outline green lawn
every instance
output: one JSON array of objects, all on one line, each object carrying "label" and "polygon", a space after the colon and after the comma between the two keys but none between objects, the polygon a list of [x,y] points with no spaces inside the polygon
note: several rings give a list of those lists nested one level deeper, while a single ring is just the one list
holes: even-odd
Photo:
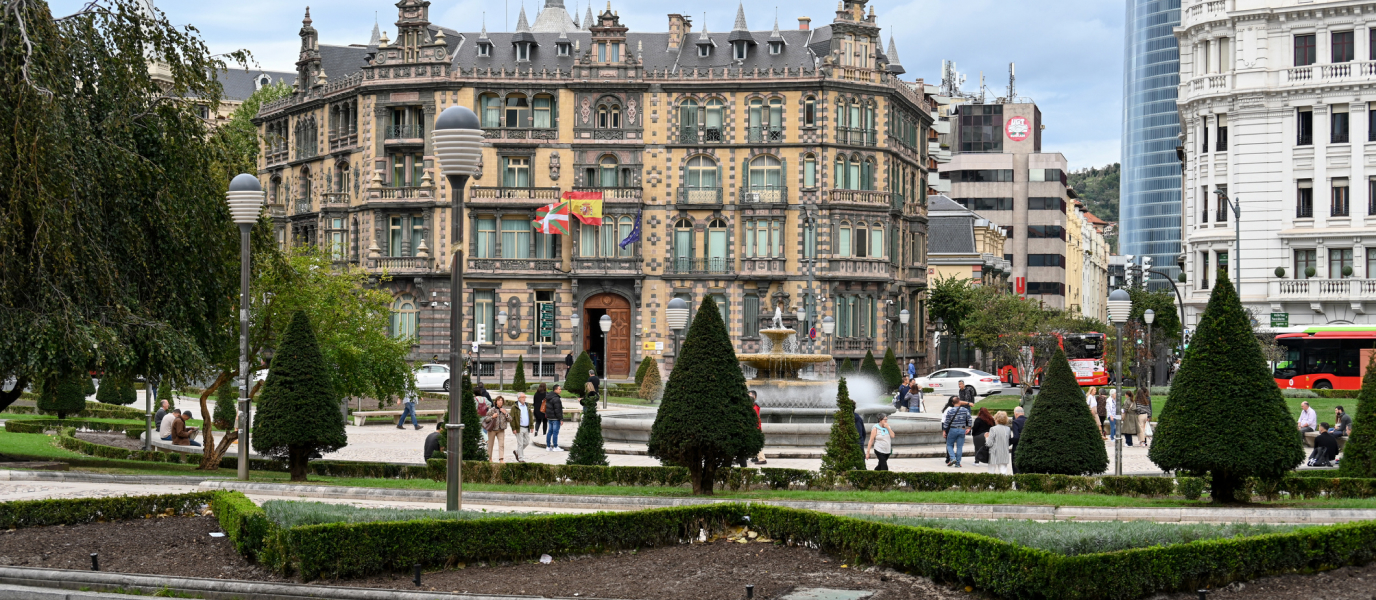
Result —
[{"label": "green lawn", "polygon": [[85,455],[55,446],[51,437],[43,434],[11,433],[0,428],[0,454],[44,459],[59,458],[63,459],[86,458]]}]

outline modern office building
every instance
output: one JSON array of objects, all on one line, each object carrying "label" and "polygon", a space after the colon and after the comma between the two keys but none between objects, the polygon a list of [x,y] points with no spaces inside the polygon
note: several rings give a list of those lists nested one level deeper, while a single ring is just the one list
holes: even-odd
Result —
[{"label": "modern office building", "polygon": [[[1266,323],[1271,315],[1291,326],[1376,322],[1376,152],[1376,23],[1367,19],[1376,12],[1376,2],[1320,1],[1298,4],[1290,0],[1240,0],[1226,3],[1200,1],[1187,3],[1177,35],[1181,52],[1179,112],[1185,134],[1184,221],[1187,282],[1183,288],[1187,326],[1193,328],[1223,267],[1236,283],[1237,266],[1241,266],[1240,297],[1259,322]],[[1241,207],[1241,223],[1218,194],[1220,190]],[[1241,248],[1233,247],[1240,228]]]},{"label": "modern office building", "polygon": [[[809,331],[826,315],[837,323],[831,340],[820,334],[804,347],[854,359],[889,348],[927,367],[925,314],[928,152],[932,104],[884,51],[874,11],[864,0],[845,0],[827,24],[815,27],[803,16],[795,28],[749,29],[742,7],[731,31],[710,32],[683,14],[668,14],[666,31],[633,32],[610,7],[577,23],[559,0],[547,0],[531,26],[523,10],[515,31],[457,30],[431,24],[426,0],[400,0],[395,41],[379,31],[366,45],[322,45],[308,15],[303,24],[296,94],[263,107],[257,118],[264,139],[260,173],[282,244],[323,246],[340,262],[368,268],[394,296],[393,334],[413,338],[416,359],[449,353],[449,301],[463,301],[465,347],[483,330],[480,372],[523,356],[530,370],[541,350],[546,360],[585,350],[603,360],[612,377],[625,377],[644,355],[672,363],[674,344],[663,313],[670,299],[684,297],[695,310],[705,295],[715,298],[738,352],[758,351],[761,329],[780,308],[787,327]],[[487,140],[478,176],[469,181],[465,215],[450,215],[451,189],[433,161],[430,136],[437,114],[454,105],[477,112]],[[601,226],[572,221],[566,236],[532,229],[536,212],[572,190],[602,193]],[[452,218],[465,220],[466,287],[459,296],[448,285]],[[913,314],[905,334],[897,316],[906,308]],[[604,314],[614,323],[605,335],[596,324]],[[794,316],[799,305],[807,311],[803,324]],[[504,310],[508,320],[499,332],[497,315]]]},{"label": "modern office building", "polygon": [[[1153,257],[1154,265],[1176,276],[1176,255],[1180,252],[1181,228],[1180,164],[1176,152],[1180,128],[1176,105],[1179,70],[1179,53],[1173,29],[1181,23],[1181,0],[1126,0],[1122,151],[1122,170],[1120,182],[1119,253]],[[1221,3],[1189,0],[1192,10]]]}]

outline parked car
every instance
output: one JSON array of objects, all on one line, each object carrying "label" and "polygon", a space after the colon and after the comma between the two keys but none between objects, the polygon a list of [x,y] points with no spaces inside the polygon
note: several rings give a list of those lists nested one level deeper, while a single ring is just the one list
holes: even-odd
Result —
[{"label": "parked car", "polygon": [[421,390],[440,390],[448,392],[450,388],[450,369],[448,365],[430,363],[432,364],[424,364],[416,371],[416,378],[417,388]]},{"label": "parked car", "polygon": [[997,394],[1004,391],[1005,385],[997,375],[974,369],[943,369],[923,377],[917,377],[918,386],[933,388],[934,394],[943,395],[954,395],[958,393],[958,381],[964,381],[966,385],[974,387],[977,395],[986,396]]}]

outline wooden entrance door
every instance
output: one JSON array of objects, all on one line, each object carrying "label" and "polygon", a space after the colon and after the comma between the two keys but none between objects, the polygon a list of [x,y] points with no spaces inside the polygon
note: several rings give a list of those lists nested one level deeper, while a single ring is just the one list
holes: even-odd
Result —
[{"label": "wooden entrance door", "polygon": [[[593,295],[584,302],[584,309],[603,309],[612,320],[612,328],[607,334],[607,345],[606,372],[609,378],[628,378],[631,371],[631,311],[629,302],[619,295],[608,293]],[[587,326],[598,327],[596,321],[589,321]],[[600,347],[593,349],[585,348],[585,350],[601,351]]]}]

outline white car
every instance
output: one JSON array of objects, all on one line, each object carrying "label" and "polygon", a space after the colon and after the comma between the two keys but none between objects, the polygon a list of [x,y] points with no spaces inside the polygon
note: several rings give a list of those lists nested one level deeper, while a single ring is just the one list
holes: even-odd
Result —
[{"label": "white car", "polygon": [[997,375],[973,369],[944,369],[916,379],[919,386],[933,388],[934,394],[950,396],[958,393],[958,381],[964,381],[967,386],[973,386],[978,396],[988,396],[1004,392],[1005,385]]},{"label": "white car", "polygon": [[442,364],[424,364],[416,371],[416,376],[417,388],[421,390],[440,390],[448,392],[450,387],[450,369],[448,365]]}]

